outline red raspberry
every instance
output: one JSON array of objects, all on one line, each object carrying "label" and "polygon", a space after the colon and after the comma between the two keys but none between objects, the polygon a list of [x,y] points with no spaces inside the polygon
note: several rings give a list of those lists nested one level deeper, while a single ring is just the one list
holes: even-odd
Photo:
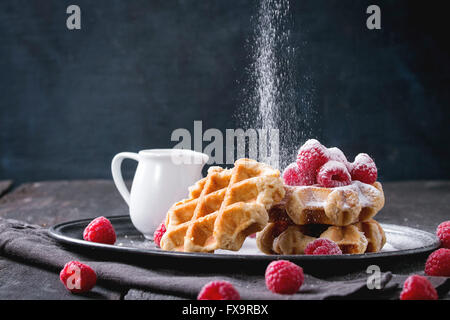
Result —
[{"label": "red raspberry", "polygon": [[357,180],[369,184],[373,184],[377,179],[377,168],[374,161],[371,157],[364,153],[361,153],[356,156],[352,166],[351,174],[352,180]]},{"label": "red raspberry", "polygon": [[154,234],[154,241],[157,246],[160,247],[160,243],[161,239],[165,233],[166,232],[166,228],[164,223],[161,223],[155,231]]},{"label": "red raspberry", "polygon": [[450,249],[450,221],[445,221],[440,224],[437,229],[436,234],[440,240],[441,242],[441,247]]},{"label": "red raspberry", "polygon": [[431,253],[426,262],[425,267],[425,274],[432,276],[439,276],[450,277],[450,249],[445,248],[441,248]]},{"label": "red raspberry", "polygon": [[307,179],[305,179],[305,175],[301,173],[296,163],[290,163],[284,170],[282,176],[285,184],[288,185],[293,186],[297,186],[313,184],[314,183],[309,183]]},{"label": "red raspberry", "polygon": [[64,267],[60,273],[60,279],[63,284],[67,289],[73,293],[81,293],[86,292],[92,289],[96,285],[97,277],[95,271],[89,266],[80,262],[76,261],[71,261],[66,263]]},{"label": "red raspberry", "polygon": [[203,287],[198,295],[197,300],[240,300],[240,295],[239,293],[232,284],[226,281],[213,281],[208,283]]},{"label": "red raspberry", "polygon": [[83,235],[84,240],[88,241],[113,245],[116,240],[116,234],[114,229],[111,223],[107,218],[101,216],[91,221],[85,229]]},{"label": "red raspberry", "polygon": [[304,253],[308,255],[338,255],[342,254],[342,252],[338,245],[334,242],[328,239],[324,238],[320,238],[311,242],[306,246],[305,251]]},{"label": "red raspberry", "polygon": [[338,148],[334,147],[332,148],[328,148],[327,151],[328,159],[331,160],[337,161],[342,163],[345,165],[349,172],[351,172],[352,168],[351,162],[350,164],[342,151]]},{"label": "red raspberry", "polygon": [[298,167],[296,163],[290,163],[284,170],[282,174],[283,180],[286,185],[297,186],[295,185],[300,185],[300,181],[299,177],[300,173]]},{"label": "red raspberry", "polygon": [[412,275],[406,279],[404,284],[403,289],[400,295],[400,300],[438,300],[438,295],[436,290],[427,278],[419,275]]},{"label": "red raspberry", "polygon": [[351,184],[351,177],[349,172],[344,164],[336,161],[329,161],[321,167],[317,174],[317,183],[324,187],[329,188],[345,186]]},{"label": "red raspberry", "polygon": [[315,177],[319,168],[328,161],[327,150],[320,142],[314,139],[310,139],[299,149],[297,157],[297,164],[300,171],[304,177],[304,181],[310,185],[315,183]]},{"label": "red raspberry", "polygon": [[289,261],[285,260],[279,260],[277,261],[272,261],[268,266],[265,273],[265,277],[266,287],[271,291],[275,293],[284,294],[292,294],[296,293],[304,282],[304,278],[303,269],[297,265]]},{"label": "red raspberry", "polygon": [[299,177],[300,183],[299,185],[306,186],[313,185],[316,183],[316,179],[315,172],[313,171],[308,172],[304,171],[305,172],[300,171]]}]

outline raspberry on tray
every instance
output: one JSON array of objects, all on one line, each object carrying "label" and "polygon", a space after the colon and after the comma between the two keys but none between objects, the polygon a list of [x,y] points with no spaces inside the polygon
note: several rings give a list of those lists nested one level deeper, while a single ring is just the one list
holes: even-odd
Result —
[{"label": "raspberry on tray", "polygon": [[101,216],[91,221],[85,229],[83,233],[83,240],[99,243],[109,244],[113,245],[116,241],[116,234],[114,228],[111,223],[107,218]]},{"label": "raspberry on tray", "polygon": [[166,228],[164,223],[161,223],[155,231],[154,234],[154,243],[159,247],[160,247],[160,243],[161,239],[165,233],[166,232]]},{"label": "raspberry on tray", "polygon": [[306,246],[305,250],[305,254],[310,255],[338,255],[342,254],[342,252],[338,245],[334,242],[328,239],[323,238],[319,238],[311,242]]}]

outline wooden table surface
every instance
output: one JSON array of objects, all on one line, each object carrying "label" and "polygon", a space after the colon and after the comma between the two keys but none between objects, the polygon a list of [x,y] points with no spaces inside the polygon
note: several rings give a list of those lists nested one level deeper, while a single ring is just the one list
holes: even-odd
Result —
[{"label": "wooden table surface", "polygon": [[[29,183],[11,187],[11,181],[0,181],[0,217],[20,220],[46,227],[62,222],[77,219],[128,214],[128,209],[111,180],[80,180],[78,181],[53,181]],[[379,222],[403,225],[417,228],[434,233],[438,224],[446,220],[450,220],[450,181],[405,181],[403,182],[387,182],[383,184],[386,200],[385,206],[376,218]],[[415,266],[403,267],[393,272],[403,273],[420,272],[423,267],[423,260]],[[28,292],[29,297],[34,297],[33,292]]]}]

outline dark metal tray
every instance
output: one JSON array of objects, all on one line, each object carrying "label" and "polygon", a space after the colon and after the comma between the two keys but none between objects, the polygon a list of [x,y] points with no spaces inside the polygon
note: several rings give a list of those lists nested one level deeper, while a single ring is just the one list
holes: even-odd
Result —
[{"label": "dark metal tray", "polygon": [[115,245],[110,245],[85,241],[82,239],[83,230],[92,219],[87,219],[71,221],[52,226],[49,230],[50,235],[62,243],[108,254],[115,253],[119,255],[133,256],[134,260],[152,262],[156,262],[171,268],[181,265],[186,267],[196,263],[201,266],[208,265],[208,269],[214,266],[228,267],[235,266],[242,269],[256,265],[264,266],[274,259],[286,259],[308,268],[317,270],[322,269],[343,268],[374,264],[381,265],[387,262],[427,253],[439,247],[439,240],[435,235],[421,230],[408,227],[389,224],[381,224],[386,234],[387,242],[381,252],[352,255],[327,255],[323,256],[317,255],[266,255],[258,251],[254,238],[248,238],[241,249],[236,252],[220,250],[213,254],[207,253],[190,253],[166,251],[160,249],[150,240],[145,239],[134,227],[128,215],[124,216],[118,216],[108,217],[116,230],[117,240]]}]

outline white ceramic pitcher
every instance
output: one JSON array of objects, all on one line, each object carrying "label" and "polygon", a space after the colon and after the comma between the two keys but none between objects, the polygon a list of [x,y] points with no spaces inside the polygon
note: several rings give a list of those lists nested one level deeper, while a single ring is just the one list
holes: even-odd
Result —
[{"label": "white ceramic pitcher", "polygon": [[[209,157],[205,154],[190,150],[178,149],[151,149],[147,150],[143,150],[138,153],[124,152],[117,154],[113,159],[111,165],[113,179],[118,190],[129,207],[129,211],[132,222],[137,229],[147,238],[152,239],[154,231],[165,218],[167,212],[171,205],[185,198],[188,193],[188,187],[192,185],[197,181],[202,178],[201,172]],[[138,165],[134,177],[130,193],[124,182],[121,171],[121,164],[124,159],[132,159],[138,161]]]}]

